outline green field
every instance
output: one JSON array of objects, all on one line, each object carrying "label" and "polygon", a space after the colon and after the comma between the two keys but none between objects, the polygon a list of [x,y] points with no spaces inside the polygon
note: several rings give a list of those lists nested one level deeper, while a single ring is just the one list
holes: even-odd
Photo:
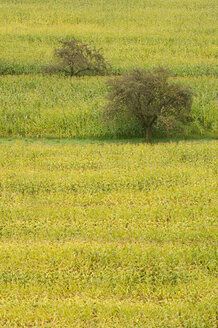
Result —
[{"label": "green field", "polygon": [[[72,80],[66,77],[53,76],[51,77],[35,75],[25,76],[11,76],[3,77],[1,82],[0,115],[0,137],[12,137],[41,137],[64,138],[72,138],[76,137],[85,138],[132,137],[142,137],[143,133],[140,126],[136,122],[130,121],[126,121],[122,118],[112,126],[101,121],[101,113],[105,100],[106,88],[105,84],[107,77],[83,77]],[[181,77],[177,79],[185,85],[190,85],[198,95],[194,100],[192,108],[192,113],[194,120],[191,130],[193,134],[205,134],[205,130],[213,134],[217,131],[217,124],[218,118],[216,104],[217,100],[216,87],[217,83],[216,78],[198,77]],[[156,131],[156,137],[160,136],[160,131]]]},{"label": "green field", "polygon": [[[42,75],[42,68],[46,65],[51,64],[54,48],[58,46],[58,40],[75,37],[101,48],[105,57],[111,64],[113,73],[128,71],[137,67],[151,69],[160,65],[169,68],[178,79],[193,88],[195,94],[192,115],[194,121],[190,129],[186,130],[186,135],[205,135],[217,133],[217,54],[216,21],[217,13],[216,0],[94,0],[0,0],[0,75],[0,137],[42,137],[67,138],[78,137],[82,138],[129,137],[142,137],[142,132],[136,122],[126,122],[122,119],[113,127],[101,123],[100,116],[105,100],[106,89],[105,84],[107,77],[70,78],[59,75]],[[156,136],[161,137],[163,132],[157,131]]]},{"label": "green field", "polygon": [[112,64],[115,69],[127,69],[142,66],[148,67],[161,64],[171,67],[177,74],[199,76],[203,75],[212,76],[216,73],[216,23],[217,11],[215,0],[206,1],[202,0],[117,0],[54,0],[1,0],[1,7],[0,18],[2,23],[1,30],[1,54],[0,59],[2,63],[1,70],[6,72],[11,70],[17,73],[39,72],[40,66],[49,62],[52,57],[53,48],[57,43],[57,39],[74,36],[103,48],[105,56]]},{"label": "green field", "polygon": [[[71,328],[217,328],[217,156],[218,152],[217,141],[213,139],[217,132],[217,50],[216,27],[217,8],[216,0],[0,0],[0,328]],[[51,75],[43,73],[44,67],[52,63],[53,51],[60,39],[75,37],[100,48],[112,67],[111,75],[130,71],[136,67],[150,69],[162,65],[172,71],[172,78],[193,89],[192,123],[185,129],[185,137],[199,141],[177,141],[181,136],[173,134],[174,142],[167,139],[164,131],[154,128],[155,143],[145,144],[143,133],[137,121],[122,118],[113,125],[101,121],[101,115],[105,102],[107,76],[84,76],[71,78],[60,73]]]},{"label": "green field", "polygon": [[217,145],[216,141],[167,143],[148,145],[141,143],[70,144],[32,143],[19,142],[1,142],[0,151],[0,193],[1,197],[0,214],[1,218],[0,227],[1,242],[0,247],[1,268],[0,275],[0,327],[158,327],[216,328],[216,323],[216,182],[217,164],[215,159],[217,152]]}]

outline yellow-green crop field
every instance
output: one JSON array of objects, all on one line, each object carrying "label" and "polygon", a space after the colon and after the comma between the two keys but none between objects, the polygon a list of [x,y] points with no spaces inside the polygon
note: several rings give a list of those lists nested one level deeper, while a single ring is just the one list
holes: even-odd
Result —
[{"label": "yellow-green crop field", "polygon": [[60,143],[27,143],[23,141],[4,142],[0,146],[0,260],[0,327],[95,327],[216,328],[216,293],[217,289],[216,252],[216,213],[217,164],[215,160],[218,148],[216,141],[175,142],[158,144],[132,143],[86,143],[82,144]]},{"label": "yellow-green crop field", "polygon": [[[217,140],[187,141],[146,144],[137,139],[130,141],[101,141],[105,139],[134,138],[143,136],[137,122],[121,118],[113,125],[102,123],[101,112],[105,102],[107,76],[68,77],[61,74],[43,74],[43,67],[52,63],[53,51],[60,39],[74,37],[102,48],[103,54],[112,66],[111,74],[127,72],[136,67],[151,69],[160,65],[170,68],[175,80],[192,87],[195,94],[192,109],[193,122],[185,131],[187,136],[214,136],[217,132],[217,53],[216,26],[217,8],[214,0],[0,0],[0,292],[0,328],[69,328],[217,328],[217,155]],[[164,131],[153,129],[156,138],[165,137]]]}]

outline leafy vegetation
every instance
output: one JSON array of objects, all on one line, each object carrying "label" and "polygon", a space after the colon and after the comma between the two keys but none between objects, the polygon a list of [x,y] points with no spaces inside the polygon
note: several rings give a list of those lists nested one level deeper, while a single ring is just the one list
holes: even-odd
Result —
[{"label": "leafy vegetation", "polygon": [[166,328],[183,327],[216,328],[216,176],[217,166],[215,160],[217,149],[217,142],[186,142],[159,144],[105,144],[63,145],[32,143],[27,144],[23,141],[0,144],[0,192],[1,196],[0,215],[1,246],[0,251],[1,264],[0,277],[0,327],[137,327]]},{"label": "leafy vegetation", "polygon": [[89,73],[94,74],[101,74],[105,73],[109,65],[105,60],[103,55],[102,55],[101,51],[95,48],[91,48],[89,45],[84,43],[80,40],[73,38],[69,41],[60,41],[62,48],[55,49],[54,57],[57,59],[58,64],[51,66],[46,67],[46,72],[52,73],[53,72],[65,72],[71,76],[82,75]]},{"label": "leafy vegetation", "polygon": [[152,72],[147,72],[142,70],[136,69],[129,74],[125,74],[121,77],[112,79],[109,81],[110,91],[108,95],[108,103],[104,112],[103,118],[109,120],[120,116],[125,112],[138,119],[144,132],[146,135],[146,140],[149,141],[152,139],[152,128],[155,123],[162,123],[168,132],[174,128],[180,122],[187,122],[190,116],[192,101],[192,91],[188,88],[184,88],[181,84],[169,82],[169,72],[161,67]]}]

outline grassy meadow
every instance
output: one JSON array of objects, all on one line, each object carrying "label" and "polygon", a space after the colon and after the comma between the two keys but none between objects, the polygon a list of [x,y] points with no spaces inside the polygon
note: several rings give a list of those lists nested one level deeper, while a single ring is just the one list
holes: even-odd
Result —
[{"label": "grassy meadow", "polygon": [[216,328],[216,259],[216,212],[217,164],[214,160],[217,153],[216,141],[175,142],[149,145],[142,143],[86,143],[82,144],[28,143],[21,141],[0,143],[0,217],[0,256],[1,260],[0,281],[0,327],[160,327],[167,328],[184,327],[191,328]]},{"label": "grassy meadow", "polygon": [[[101,112],[105,102],[107,76],[68,77],[61,74],[43,74],[43,68],[52,63],[53,51],[60,39],[69,39],[73,36],[101,48],[105,57],[112,65],[111,75],[129,71],[136,67],[150,69],[162,65],[172,71],[174,79],[193,88],[194,98],[192,109],[193,122],[185,131],[185,136],[215,136],[217,132],[217,81],[216,0],[0,0],[0,328],[32,327],[57,328],[79,327],[102,328],[217,328],[217,322],[217,229],[216,223],[217,213],[217,140],[167,142],[148,144],[142,142],[142,131],[137,121],[121,119],[112,125],[101,122]],[[165,132],[156,128],[153,133],[157,139],[165,136]]]}]

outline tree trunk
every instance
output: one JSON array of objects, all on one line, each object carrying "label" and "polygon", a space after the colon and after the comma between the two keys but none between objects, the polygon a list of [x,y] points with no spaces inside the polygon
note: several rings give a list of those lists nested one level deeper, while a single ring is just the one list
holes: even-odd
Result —
[{"label": "tree trunk", "polygon": [[71,77],[74,76],[74,68],[72,67],[70,67],[70,75]]},{"label": "tree trunk", "polygon": [[149,142],[151,141],[152,137],[152,124],[151,126],[147,126],[146,129],[146,141]]}]

